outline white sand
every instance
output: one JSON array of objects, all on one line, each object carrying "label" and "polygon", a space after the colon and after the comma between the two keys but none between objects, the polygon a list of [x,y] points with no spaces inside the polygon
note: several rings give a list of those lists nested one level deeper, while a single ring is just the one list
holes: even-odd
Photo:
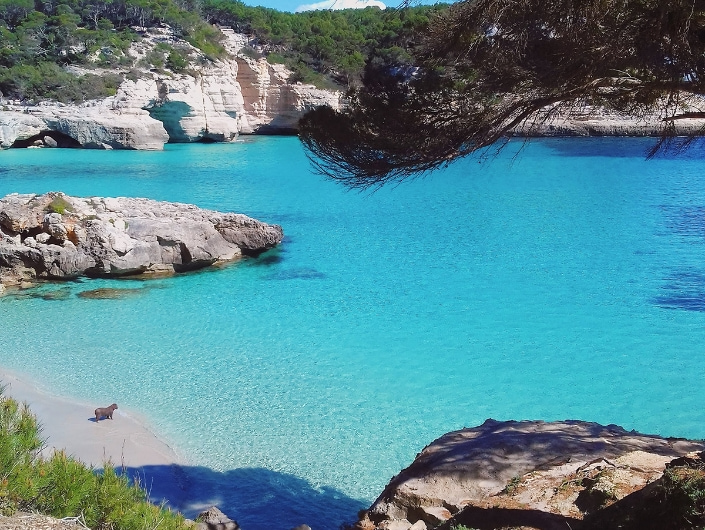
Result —
[{"label": "white sand", "polygon": [[154,435],[132,412],[119,408],[114,412],[112,420],[106,419],[96,422],[93,412],[96,407],[107,407],[109,403],[86,404],[53,395],[46,390],[39,388],[23,376],[0,369],[0,383],[7,385],[4,394],[21,402],[27,403],[42,425],[42,436],[46,441],[47,448],[43,451],[48,454],[55,449],[64,449],[67,454],[91,466],[100,467],[108,461],[115,466],[138,467],[148,465],[168,465],[181,463],[181,460],[173,449]]}]

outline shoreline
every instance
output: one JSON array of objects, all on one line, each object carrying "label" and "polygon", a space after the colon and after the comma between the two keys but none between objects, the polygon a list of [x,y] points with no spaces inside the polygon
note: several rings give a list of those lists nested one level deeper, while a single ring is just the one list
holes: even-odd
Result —
[{"label": "shoreline", "polygon": [[5,386],[3,395],[27,404],[41,426],[40,434],[46,445],[39,453],[48,458],[55,450],[61,450],[90,468],[101,469],[106,461],[145,490],[149,501],[157,505],[164,504],[190,518],[194,518],[206,507],[204,503],[189,503],[192,481],[187,472],[188,463],[171,447],[151,431],[145,421],[132,411],[118,408],[113,415],[114,420],[104,419],[96,424],[93,412],[96,406],[64,396],[54,394],[39,385],[26,374],[22,374],[0,367],[0,384]]},{"label": "shoreline", "polygon": [[134,468],[149,465],[183,465],[187,463],[163,440],[157,437],[133,411],[119,408],[114,412],[113,420],[106,419],[96,422],[92,411],[98,406],[104,407],[108,404],[91,404],[55,394],[32,381],[29,376],[0,367],[0,384],[5,385],[4,395],[27,404],[41,425],[41,434],[47,443],[41,454],[47,456],[56,450],[65,450],[67,454],[91,467],[101,467],[106,462],[110,462],[113,466]]}]

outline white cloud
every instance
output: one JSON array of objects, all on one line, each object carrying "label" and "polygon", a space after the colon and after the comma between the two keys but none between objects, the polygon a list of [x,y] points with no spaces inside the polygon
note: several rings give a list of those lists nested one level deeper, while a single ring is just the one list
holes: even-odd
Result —
[{"label": "white cloud", "polygon": [[348,9],[362,9],[368,7],[377,7],[384,10],[386,6],[381,0],[325,0],[317,3],[300,5],[295,11],[298,12],[314,10],[318,10],[331,9],[335,10]]}]

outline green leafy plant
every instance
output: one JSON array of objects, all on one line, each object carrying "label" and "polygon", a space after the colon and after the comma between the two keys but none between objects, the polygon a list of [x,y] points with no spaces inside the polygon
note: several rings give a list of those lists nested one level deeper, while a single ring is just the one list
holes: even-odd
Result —
[{"label": "green leafy plant", "polygon": [[68,211],[69,212],[73,211],[72,205],[65,199],[61,196],[56,196],[47,206],[47,211],[53,213],[58,213],[62,215]]},{"label": "green leafy plant", "polygon": [[60,451],[45,459],[38,452],[45,446],[41,436],[41,427],[27,406],[3,395],[4,388],[0,387],[0,515],[10,515],[17,510],[38,512],[57,517],[81,516],[86,526],[94,530],[185,530],[189,527],[181,515],[165,508],[149,503],[145,492],[138,483],[130,483],[129,478],[107,463],[98,473]]},{"label": "green leafy plant", "polygon": [[521,482],[521,477],[517,475],[517,476],[512,477],[505,487],[501,492],[509,495],[513,495],[517,491],[518,487]]}]

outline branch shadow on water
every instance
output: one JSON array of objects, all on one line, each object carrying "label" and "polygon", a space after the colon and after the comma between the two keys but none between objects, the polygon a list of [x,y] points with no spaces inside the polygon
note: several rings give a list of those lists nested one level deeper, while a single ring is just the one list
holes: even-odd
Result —
[{"label": "branch shadow on water", "polygon": [[206,467],[182,466],[174,464],[126,468],[125,472],[148,492],[150,501],[157,503],[164,501],[173,509],[178,510],[190,519],[196,518],[199,513],[211,506],[216,506],[231,519],[238,522],[243,530],[290,530],[301,524],[307,524],[314,530],[335,530],[344,524],[354,522],[359,511],[368,507],[369,503],[354,499],[331,487],[316,487],[299,477],[262,468],[243,468],[221,472]]}]

